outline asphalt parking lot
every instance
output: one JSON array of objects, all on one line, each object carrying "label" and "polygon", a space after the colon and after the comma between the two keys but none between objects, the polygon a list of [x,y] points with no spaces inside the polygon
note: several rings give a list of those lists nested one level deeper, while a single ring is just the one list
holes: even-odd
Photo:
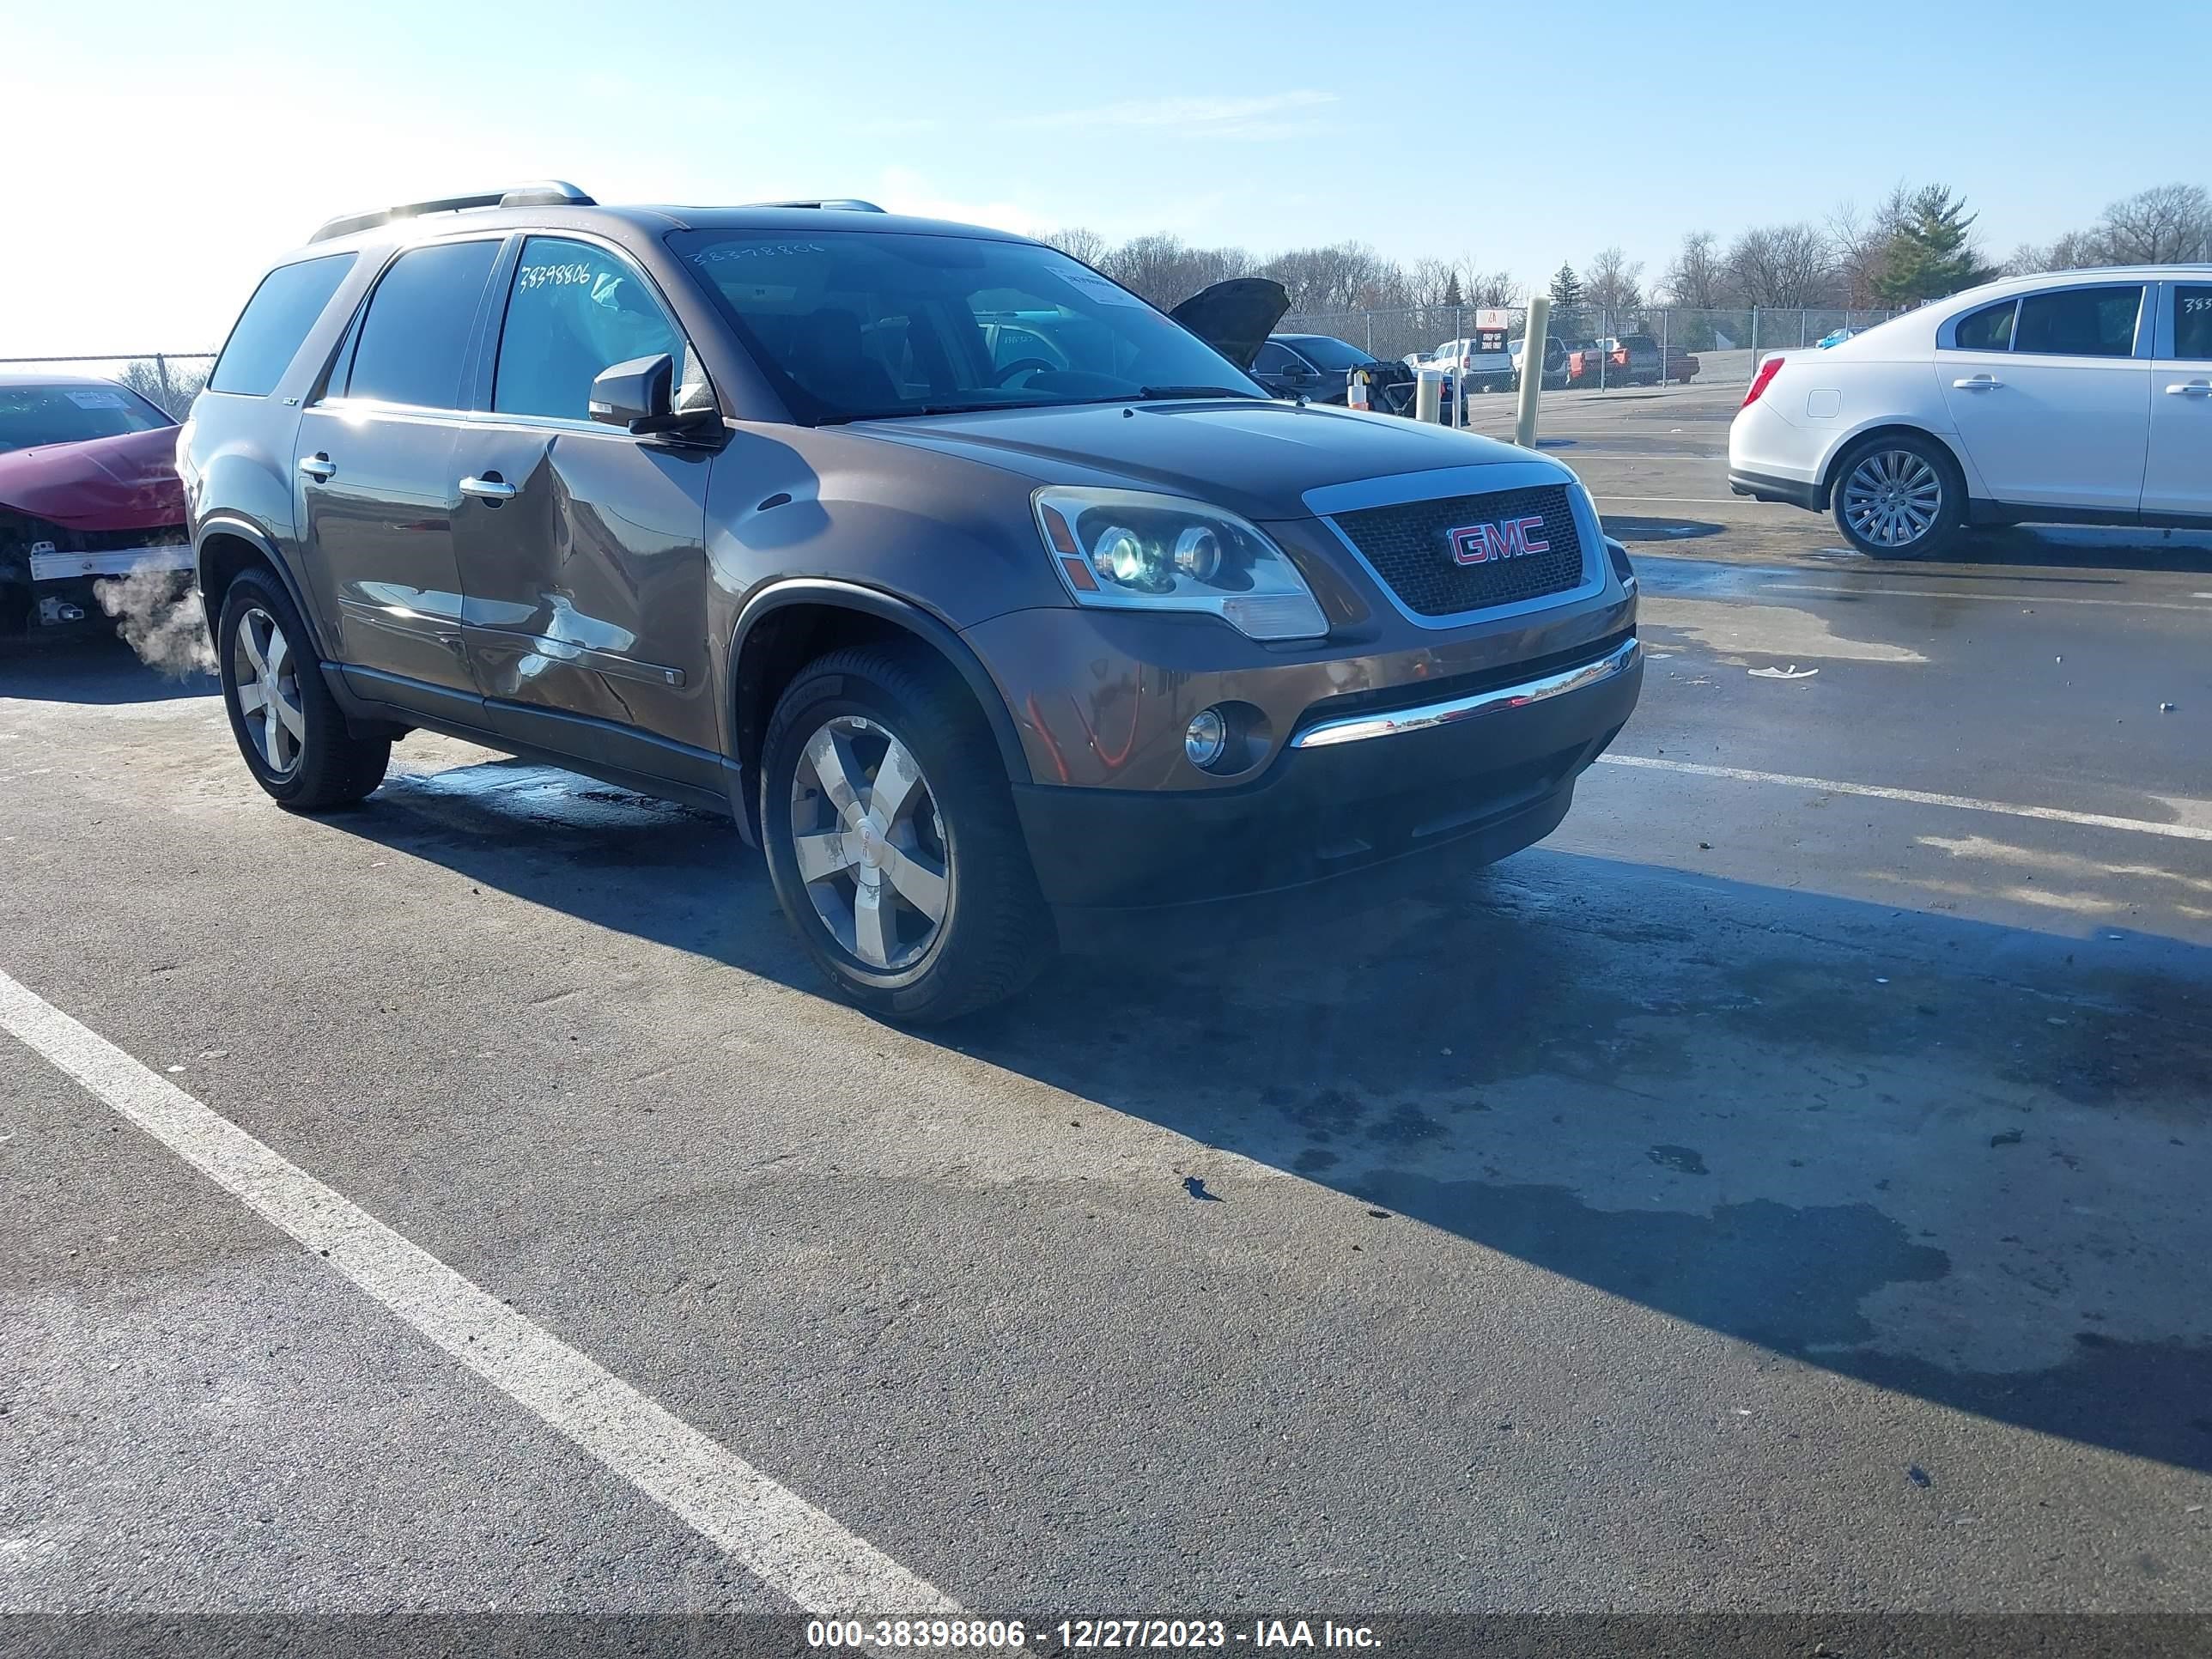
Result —
[{"label": "asphalt parking lot", "polygon": [[286,816],[253,789],[207,683],[163,681],[114,644],[38,647],[0,669],[0,1610],[778,1612],[860,1587],[979,1613],[2197,1612],[2212,1601],[2212,536],[2005,531],[1942,564],[1880,564],[1846,551],[1826,520],[1729,497],[1720,451],[1737,391],[1547,397],[1545,447],[1582,472],[1644,575],[1644,703],[1548,842],[1347,925],[1283,917],[1273,945],[1064,961],[1019,1003],[933,1036],[903,1034],[823,1000],[735,831],[692,811],[419,735],[365,808],[318,821]]}]

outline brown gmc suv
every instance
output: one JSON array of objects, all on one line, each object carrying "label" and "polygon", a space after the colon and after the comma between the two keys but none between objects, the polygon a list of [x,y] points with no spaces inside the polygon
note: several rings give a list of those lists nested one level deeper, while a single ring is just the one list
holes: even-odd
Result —
[{"label": "brown gmc suv", "polygon": [[1433,425],[1270,398],[1244,371],[1284,307],[1273,284],[1245,283],[1165,314],[1066,254],[1022,238],[829,201],[717,209],[607,207],[555,183],[337,219],[268,272],[245,307],[178,443],[198,570],[240,750],[264,790],[301,811],[354,803],[378,787],[392,741],[424,727],[733,814],[814,961],[854,1001],[906,1020],[941,1019],[1012,994],[1086,916],[1273,895],[1401,859],[1494,860],[1541,838],[1633,708],[1640,685],[1634,575],[1572,474],[1542,456]]}]

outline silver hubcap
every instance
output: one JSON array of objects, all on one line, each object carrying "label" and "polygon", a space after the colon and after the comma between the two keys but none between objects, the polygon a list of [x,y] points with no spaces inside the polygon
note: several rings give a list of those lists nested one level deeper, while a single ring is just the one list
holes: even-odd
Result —
[{"label": "silver hubcap", "polygon": [[926,780],[910,752],[892,733],[877,723],[855,716],[836,716],[820,726],[805,744],[791,794],[792,828],[799,871],[817,915],[841,946],[872,969],[900,969],[921,958],[934,941],[945,913],[950,863],[942,823]]},{"label": "silver hubcap", "polygon": [[240,617],[234,640],[233,665],[237,704],[245,728],[264,766],[273,775],[288,775],[298,764],[305,732],[305,717],[294,657],[287,638],[268,611],[251,607]]},{"label": "silver hubcap", "polygon": [[1925,459],[1908,451],[1888,451],[1868,455],[1854,468],[1844,485],[1844,516],[1851,528],[1869,543],[1887,547],[1906,546],[1925,537],[1937,522],[1943,505],[1942,477]]}]

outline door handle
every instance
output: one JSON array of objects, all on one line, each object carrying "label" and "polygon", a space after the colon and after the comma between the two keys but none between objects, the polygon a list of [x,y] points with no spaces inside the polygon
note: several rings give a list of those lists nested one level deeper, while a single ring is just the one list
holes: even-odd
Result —
[{"label": "door handle", "polygon": [[513,498],[516,493],[516,486],[502,481],[495,472],[482,477],[466,477],[459,481],[459,489],[465,495],[496,503]]},{"label": "door handle", "polygon": [[2165,389],[2166,394],[2196,398],[2212,397],[2212,380],[2199,380],[2191,382],[2170,384]]},{"label": "door handle", "polygon": [[1987,375],[1978,375],[1969,378],[1954,380],[1953,388],[1975,391],[1997,389],[2002,387],[2003,382]]},{"label": "door handle", "polygon": [[297,463],[297,471],[307,478],[318,482],[327,481],[335,475],[337,469],[325,453],[319,453],[313,455],[300,459]]}]

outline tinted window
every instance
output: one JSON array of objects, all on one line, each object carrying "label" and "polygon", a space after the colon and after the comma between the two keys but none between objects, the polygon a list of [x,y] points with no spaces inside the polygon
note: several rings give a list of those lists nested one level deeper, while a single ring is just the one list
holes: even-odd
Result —
[{"label": "tinted window", "polygon": [[2006,351],[2010,349],[2018,302],[2013,299],[1972,312],[1956,324],[1954,337],[1956,349],[1965,350]]},{"label": "tinted window", "polygon": [[357,256],[347,252],[276,268],[263,279],[236,323],[208,382],[209,390],[263,397],[271,392]]},{"label": "tinted window", "polygon": [[1266,342],[1260,347],[1255,358],[1255,369],[1261,374],[1280,374],[1297,365],[1297,360],[1284,347],[1273,342]]},{"label": "tinted window", "polygon": [[[813,422],[891,417],[930,410],[975,410],[1130,399],[1195,387],[1223,388],[1228,396],[1264,397],[1263,390],[1202,341],[1120,286],[1048,246],[981,237],[811,228],[799,231],[703,230],[675,233],[668,239],[799,419]],[[1032,337],[1011,361],[1003,359],[994,341],[1016,331]]]},{"label": "tinted window", "polygon": [[526,242],[514,278],[501,333],[493,407],[501,412],[587,420],[590,387],[599,374],[617,363],[665,354],[675,360],[678,409],[690,407],[702,383],[681,335],[636,271],[623,259],[592,244],[536,236]]},{"label": "tinted window", "polygon": [[459,408],[470,333],[485,283],[501,246],[495,240],[429,246],[404,253],[386,272],[374,292],[356,349],[346,393],[349,398],[438,409]]},{"label": "tinted window", "polygon": [[2212,286],[2179,286],[2175,291],[2175,357],[2212,361]]},{"label": "tinted window", "polygon": [[93,384],[0,386],[0,452],[43,445],[74,442],[174,425],[173,421],[140,396],[120,386]]},{"label": "tinted window", "polygon": [[2142,291],[2140,286],[2066,289],[2023,297],[2013,347],[2016,352],[2124,358],[2133,352]]},{"label": "tinted window", "polygon": [[1304,356],[1323,370],[1343,371],[1365,365],[1374,361],[1369,354],[1346,342],[1329,337],[1313,337],[1300,341],[1297,349]]}]

